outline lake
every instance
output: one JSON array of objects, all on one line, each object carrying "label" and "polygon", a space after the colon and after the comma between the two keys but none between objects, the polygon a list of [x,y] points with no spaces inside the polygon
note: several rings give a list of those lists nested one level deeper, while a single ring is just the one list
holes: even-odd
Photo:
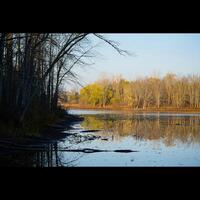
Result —
[{"label": "lake", "polygon": [[0,166],[56,167],[62,166],[67,167],[129,167],[139,166],[144,167],[178,166],[183,167],[200,166],[200,114],[166,113],[134,113],[121,111],[95,110],[82,110],[72,109],[67,112],[74,115],[82,116],[85,120],[81,121],[77,121],[71,124],[70,128],[63,130],[64,137],[60,140],[47,144],[46,150],[30,151],[23,151],[10,153],[5,151],[0,153]]},{"label": "lake", "polygon": [[[149,113],[140,113],[134,114],[130,112],[117,111],[77,110],[74,109],[67,111],[71,114],[84,116],[84,121],[75,123],[72,125],[72,129],[66,131],[72,135],[71,140],[69,136],[66,140],[59,143],[59,147],[70,149],[97,149],[104,150],[101,152],[90,153],[80,152],[60,152],[60,158],[64,166],[113,166],[167,166],[200,166],[200,114]],[[95,139],[82,140],[83,136],[93,136],[97,138]],[[117,150],[131,150],[134,152],[114,152]],[[79,137],[74,138],[74,134]]]}]

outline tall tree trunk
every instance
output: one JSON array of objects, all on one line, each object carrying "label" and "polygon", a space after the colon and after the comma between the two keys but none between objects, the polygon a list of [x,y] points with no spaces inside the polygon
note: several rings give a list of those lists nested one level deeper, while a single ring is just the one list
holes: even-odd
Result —
[{"label": "tall tree trunk", "polygon": [[6,34],[5,33],[1,33],[0,44],[0,107],[1,109],[2,97],[3,83],[4,79],[3,72],[4,69],[3,62],[4,49],[6,48],[4,48],[5,42],[5,38]]},{"label": "tall tree trunk", "polygon": [[5,85],[3,93],[4,91],[5,100],[4,105],[7,111],[6,115],[10,115],[13,108],[12,102],[13,96],[12,91],[13,93],[13,42],[12,37],[13,39],[13,34],[11,33],[7,33],[6,36],[6,50],[5,59],[6,63],[5,78]]}]

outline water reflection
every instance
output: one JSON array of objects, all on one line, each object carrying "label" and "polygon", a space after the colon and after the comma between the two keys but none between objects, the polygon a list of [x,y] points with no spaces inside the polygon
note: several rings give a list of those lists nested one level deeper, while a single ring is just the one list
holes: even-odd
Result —
[{"label": "water reflection", "polygon": [[60,143],[56,142],[55,143],[47,145],[45,150],[39,151],[41,150],[35,151],[18,151],[14,150],[14,151],[5,152],[0,155],[0,166],[13,167],[58,167],[69,166],[73,166],[73,162],[76,161],[76,158],[68,159],[69,160],[64,159],[63,154],[63,152],[59,150],[59,144]]},{"label": "water reflection", "polygon": [[194,143],[200,143],[200,116],[174,116],[144,115],[119,115],[106,114],[102,115],[85,115],[84,117],[85,119],[81,125],[85,129],[101,129],[100,135],[111,138],[113,140],[120,140],[126,136],[132,136],[139,140],[162,140],[166,146],[170,146],[174,145],[179,142],[191,144]]},{"label": "water reflection", "polygon": [[58,144],[56,143],[52,144],[49,144],[47,147],[46,151],[36,152],[33,159],[35,167],[52,167],[57,166],[55,167],[62,166],[61,160],[58,153]]},{"label": "water reflection", "polygon": [[[39,151],[12,151],[8,148],[9,152],[0,151],[0,166],[4,166],[19,167],[23,166],[30,167],[40,167],[85,166],[156,166],[177,166],[184,165],[199,166],[200,122],[200,115],[173,115],[141,114],[136,115],[125,113],[111,113],[91,114],[83,113],[84,121],[81,123],[74,124],[70,130],[65,131],[69,134],[64,140],[46,145],[45,150]],[[125,149],[138,150],[138,153],[123,154],[108,152],[110,153],[97,153],[89,154],[74,152],[69,152],[65,149],[82,149],[84,148],[89,148],[110,150]],[[102,130],[98,132],[83,132],[83,130]],[[96,136],[100,135],[100,139],[93,139],[94,134]]]}]

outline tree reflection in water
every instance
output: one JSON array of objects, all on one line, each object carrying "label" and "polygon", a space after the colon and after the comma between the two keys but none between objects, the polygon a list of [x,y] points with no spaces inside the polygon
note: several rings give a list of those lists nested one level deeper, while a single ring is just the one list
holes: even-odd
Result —
[{"label": "tree reflection in water", "polygon": [[[100,114],[98,115],[84,115],[84,121],[80,124],[81,130],[78,126],[72,130],[71,134],[65,138],[64,142],[57,142],[46,145],[46,148],[42,150],[19,151],[7,149],[9,151],[0,151],[0,166],[5,166],[18,167],[22,166],[31,167],[51,167],[74,166],[78,165],[76,161],[80,159],[85,154],[83,153],[75,152],[66,154],[66,149],[77,149],[80,143],[80,147],[84,142],[86,148],[88,148],[88,144],[92,142],[93,140],[105,138],[108,143],[112,141],[120,141],[126,137],[134,137],[137,142],[144,141],[153,141],[154,144],[161,142],[163,142],[165,146],[172,146],[180,143],[188,145],[195,144],[200,144],[200,116],[174,116],[152,115],[142,115],[110,114]],[[82,130],[102,130],[91,134],[85,133],[79,134]]]},{"label": "tree reflection in water", "polygon": [[1,153],[0,158],[0,166],[13,167],[57,167],[70,166],[74,166],[73,162],[77,160],[81,156],[78,156],[67,161],[63,159],[63,152],[60,151],[58,146],[58,142],[55,142],[55,143],[47,145],[45,150],[25,151],[16,151],[16,150],[5,152]]},{"label": "tree reflection in water", "polygon": [[160,140],[162,139],[165,145],[168,146],[174,145],[175,143],[179,142],[191,144],[192,143],[200,143],[200,116],[176,116],[146,115],[112,115],[106,114],[108,115],[89,115],[85,116],[84,115],[85,119],[82,124],[81,124],[83,128],[88,129],[98,129],[103,130],[98,133],[102,136],[108,137],[112,140],[120,140],[126,136],[132,136],[139,140]]}]

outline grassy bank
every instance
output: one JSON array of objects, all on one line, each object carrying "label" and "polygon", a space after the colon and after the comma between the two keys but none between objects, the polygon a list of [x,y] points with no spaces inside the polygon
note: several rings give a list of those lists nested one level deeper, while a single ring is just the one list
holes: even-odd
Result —
[{"label": "grassy bank", "polygon": [[75,121],[80,118],[79,117],[73,116],[68,114],[65,109],[59,108],[56,112],[50,113],[45,113],[47,114],[42,113],[39,115],[33,114],[33,113],[29,115],[24,123],[19,125],[15,122],[11,120],[0,120],[0,138],[5,137],[19,138],[28,137],[39,137],[45,133],[49,128],[50,127],[57,123],[61,121],[65,121],[65,126],[70,125],[71,122]]},{"label": "grassy bank", "polygon": [[38,124],[32,125],[28,124],[27,123],[25,127],[19,128],[16,133],[16,128],[13,124],[9,123],[0,123],[0,130],[5,131],[0,133],[0,149],[1,155],[5,155],[13,153],[21,153],[29,151],[29,152],[46,151],[48,150],[50,144],[55,144],[59,141],[67,137],[67,133],[64,131],[70,128],[72,123],[84,120],[81,117],[68,114],[63,110],[60,110],[58,114],[54,113],[54,116],[47,116],[46,120],[42,121]]},{"label": "grassy bank", "polygon": [[[45,126],[49,125],[54,123],[61,118],[63,118],[65,114],[64,110],[60,109],[59,108],[56,112],[52,113],[36,112],[31,112],[28,117],[24,120],[24,122],[20,124],[12,119],[12,118],[5,120],[6,119],[1,119],[0,122],[0,136],[13,136],[11,137],[29,136],[34,135],[32,136],[37,136]],[[37,114],[40,113],[39,115]]]},{"label": "grassy bank", "polygon": [[84,109],[101,110],[113,110],[120,111],[137,112],[161,112],[182,113],[200,113],[200,109],[184,108],[174,108],[170,107],[160,108],[148,108],[144,109],[142,108],[134,109],[129,107],[121,106],[107,106],[103,107],[97,106],[85,105],[73,104],[69,104],[63,103],[62,106],[63,108],[68,109]]}]

